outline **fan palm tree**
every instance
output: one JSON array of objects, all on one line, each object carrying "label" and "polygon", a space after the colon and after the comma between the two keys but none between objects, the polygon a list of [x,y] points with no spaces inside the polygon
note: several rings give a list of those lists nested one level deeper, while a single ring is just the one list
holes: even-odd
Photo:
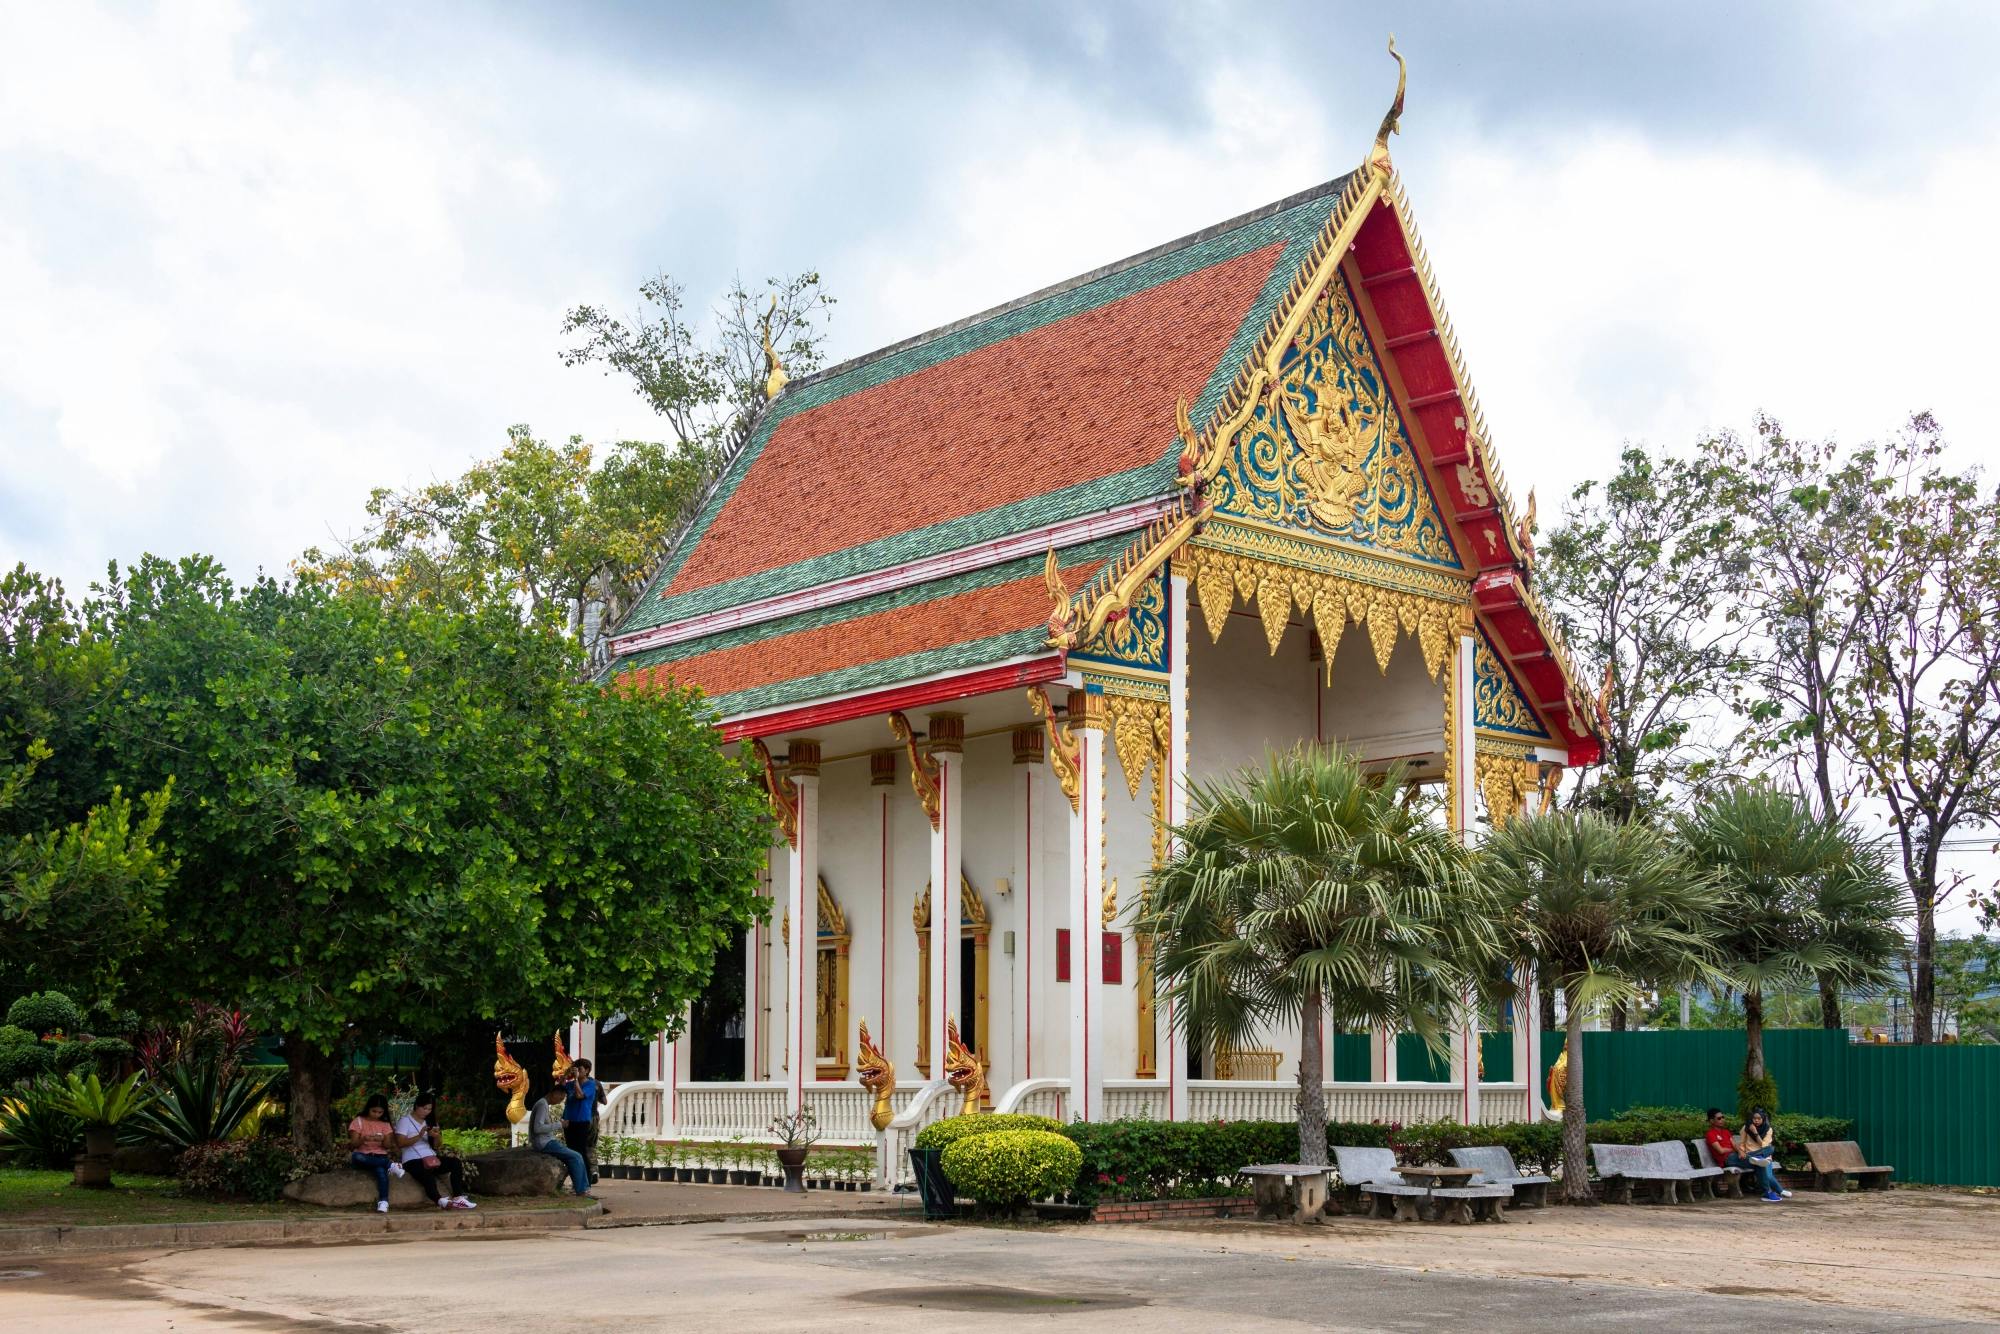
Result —
[{"label": "fan palm tree", "polygon": [[1763,995],[1768,988],[1826,978],[1842,986],[1887,979],[1899,934],[1900,898],[1881,847],[1863,838],[1845,819],[1818,817],[1800,797],[1760,781],[1727,786],[1704,799],[1680,824],[1679,837],[1691,861],[1711,870],[1726,895],[1719,946],[1744,997],[1746,1056],[1738,1093],[1741,1112],[1756,1104],[1777,1111],[1777,1087],[1765,1064]]},{"label": "fan palm tree", "polygon": [[1582,1040],[1583,1016],[1594,1007],[1634,1003],[1643,981],[1679,981],[1714,975],[1716,916],[1724,900],[1714,882],[1690,870],[1673,845],[1648,826],[1615,822],[1593,811],[1578,811],[1517,818],[1489,837],[1479,852],[1479,872],[1502,901],[1509,958],[1534,965],[1539,977],[1561,991],[1567,1003],[1567,1071],[1563,1110],[1564,1196],[1572,1202],[1589,1202]]},{"label": "fan palm tree", "polygon": [[1425,804],[1406,791],[1407,774],[1399,767],[1371,776],[1346,752],[1304,744],[1222,782],[1193,786],[1190,819],[1174,831],[1180,848],[1150,879],[1138,929],[1155,937],[1155,971],[1179,1024],[1196,1044],[1239,1047],[1268,1025],[1297,1026],[1302,1038],[1298,1072],[1300,1162],[1315,1165],[1327,1162],[1322,1023],[1329,1015],[1341,1028],[1392,1028],[1417,1032],[1436,1050],[1444,1049],[1449,1020],[1499,947],[1490,895],[1468,874],[1468,860],[1456,837],[1433,821]]}]

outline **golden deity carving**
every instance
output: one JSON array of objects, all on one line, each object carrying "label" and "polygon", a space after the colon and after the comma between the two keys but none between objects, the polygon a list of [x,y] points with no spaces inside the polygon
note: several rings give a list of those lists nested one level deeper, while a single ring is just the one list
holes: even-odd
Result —
[{"label": "golden deity carving", "polygon": [[1546,1087],[1549,1105],[1552,1111],[1560,1112],[1564,1111],[1566,1086],[1568,1073],[1568,1054],[1566,1045],[1549,1071]]},{"label": "golden deity carving", "polygon": [[954,1020],[948,1018],[944,1067],[946,1080],[951,1087],[963,1095],[962,1115],[981,1113],[986,1084],[982,1064],[978,1056],[964,1045]]},{"label": "golden deity carving", "polygon": [[1326,529],[1337,530],[1353,525],[1357,502],[1370,485],[1365,466],[1371,443],[1353,409],[1333,394],[1322,394],[1313,413],[1300,412],[1289,395],[1280,395],[1279,401],[1302,452],[1296,469],[1306,488],[1305,502],[1313,517]]},{"label": "golden deity carving", "polygon": [[892,733],[905,747],[911,765],[911,783],[934,831],[939,827],[940,813],[939,764],[933,756],[923,753],[917,747],[914,730],[903,712],[894,710],[888,716]]},{"label": "golden deity carving", "polygon": [[879,1132],[886,1130],[895,1116],[892,1099],[896,1087],[895,1067],[872,1039],[865,1018],[859,1024],[859,1053],[856,1066],[859,1083],[874,1096],[869,1116],[871,1125]]},{"label": "golden deity carving", "polygon": [[1077,626],[1078,616],[1072,604],[1072,597],[1061,576],[1055,551],[1052,546],[1047,552],[1043,572],[1045,587],[1051,599],[1052,609],[1046,624],[1048,645],[1065,652],[1078,644]]},{"label": "golden deity carving", "polygon": [[525,1096],[529,1086],[529,1078],[524,1068],[512,1058],[505,1045],[502,1035],[496,1031],[494,1042],[496,1053],[494,1068],[494,1079],[497,1087],[510,1096],[504,1113],[510,1123],[518,1124],[527,1118],[528,1112]]},{"label": "golden deity carving", "polygon": [[1110,929],[1118,916],[1118,877],[1112,877],[1105,885],[1101,895],[1100,916],[1100,924],[1103,929]]}]

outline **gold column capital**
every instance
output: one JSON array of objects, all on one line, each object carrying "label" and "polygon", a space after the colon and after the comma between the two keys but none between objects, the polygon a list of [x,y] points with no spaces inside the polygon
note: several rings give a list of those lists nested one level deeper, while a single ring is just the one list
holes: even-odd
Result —
[{"label": "gold column capital", "polygon": [[799,738],[790,742],[787,766],[788,774],[793,777],[818,777],[821,759],[821,748],[818,740]]},{"label": "gold column capital", "polygon": [[1044,759],[1044,730],[1039,724],[1014,728],[1011,734],[1014,765],[1041,764]]},{"label": "gold column capital", "polygon": [[1103,693],[1082,688],[1074,688],[1068,694],[1066,717],[1069,727],[1105,731],[1107,724],[1107,707]]},{"label": "gold column capital", "polygon": [[870,752],[870,780],[872,786],[892,786],[895,782],[897,767],[897,752],[893,749],[883,749]]},{"label": "gold column capital", "polygon": [[927,748],[930,753],[962,753],[965,729],[965,715],[957,712],[940,712],[930,714],[927,719]]}]

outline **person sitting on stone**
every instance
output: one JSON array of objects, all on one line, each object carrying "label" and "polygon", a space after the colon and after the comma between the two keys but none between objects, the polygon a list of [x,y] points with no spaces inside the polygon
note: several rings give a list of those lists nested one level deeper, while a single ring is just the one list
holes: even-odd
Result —
[{"label": "person sitting on stone", "polygon": [[387,1099],[378,1093],[366,1097],[361,1113],[348,1124],[348,1141],[351,1168],[371,1172],[375,1176],[377,1195],[376,1211],[383,1213],[389,1212],[389,1184],[393,1159],[390,1151],[395,1133],[388,1119],[389,1114]]},{"label": "person sitting on stone", "polygon": [[567,1090],[562,1083],[555,1083],[544,1096],[534,1103],[530,1114],[529,1135],[533,1149],[553,1156],[563,1163],[569,1172],[574,1195],[590,1200],[590,1181],[584,1156],[564,1142],[563,1107]]},{"label": "person sitting on stone", "polygon": [[[441,1209],[472,1209],[478,1207],[465,1195],[463,1165],[460,1159],[442,1151],[440,1132],[435,1122],[436,1095],[429,1092],[419,1093],[408,1114],[395,1123],[392,1147],[399,1151],[402,1167]],[[438,1182],[441,1173],[448,1178],[450,1194],[440,1193]]]}]

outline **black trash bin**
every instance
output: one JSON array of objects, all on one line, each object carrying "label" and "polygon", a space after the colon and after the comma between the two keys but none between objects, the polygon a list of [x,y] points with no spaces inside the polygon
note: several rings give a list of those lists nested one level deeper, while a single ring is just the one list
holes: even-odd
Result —
[{"label": "black trash bin", "polygon": [[942,1169],[942,1149],[925,1149],[911,1148],[909,1154],[927,1220],[957,1217],[955,1190]]}]

